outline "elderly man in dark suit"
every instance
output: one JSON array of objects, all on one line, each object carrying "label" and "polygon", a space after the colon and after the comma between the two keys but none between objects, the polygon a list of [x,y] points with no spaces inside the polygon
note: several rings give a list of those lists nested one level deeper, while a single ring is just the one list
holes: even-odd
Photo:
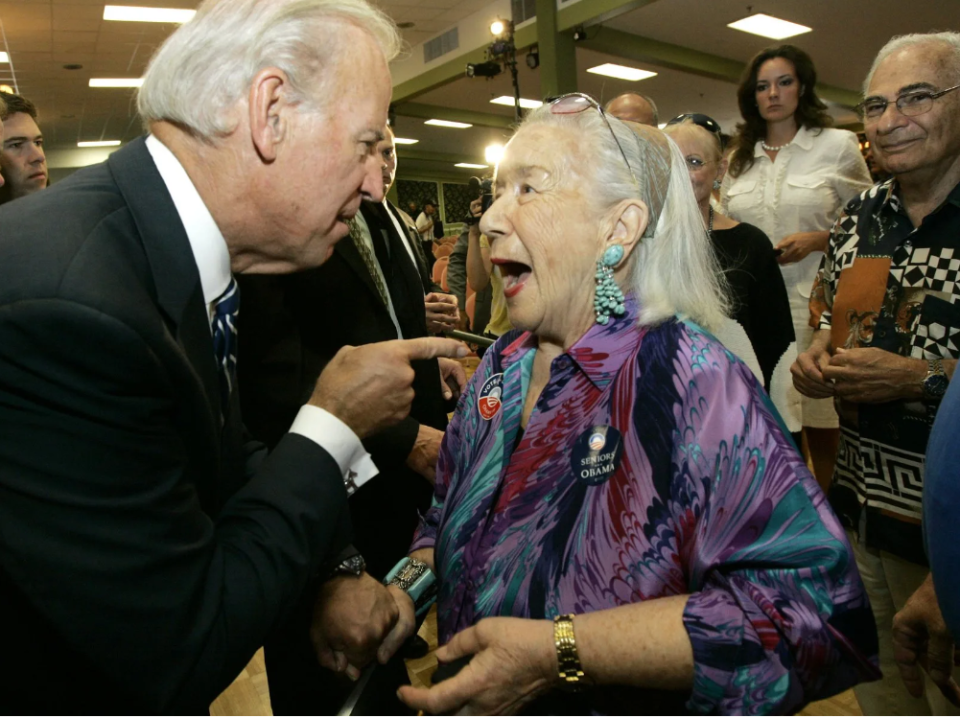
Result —
[{"label": "elderly man in dark suit", "polygon": [[[271,447],[281,438],[322,370],[344,346],[361,346],[386,340],[426,337],[432,327],[457,326],[457,300],[434,294],[416,234],[409,231],[396,209],[387,201],[363,201],[348,238],[337,244],[331,257],[322,267],[286,276],[245,276],[240,280],[245,303],[240,325],[242,409],[251,433]],[[447,420],[445,398],[456,398],[466,379],[461,365],[451,359],[415,361],[414,398],[409,418],[365,438],[363,443],[381,473],[351,495],[349,502],[355,545],[364,556],[369,573],[381,579],[406,553],[420,514],[429,509],[436,461]],[[286,714],[323,714],[336,712],[350,688],[320,669],[310,657],[303,635],[291,634],[266,645],[266,663],[274,712]],[[379,145],[384,184],[388,190],[395,177],[396,160],[390,128]],[[380,705],[381,713],[403,708]]]},{"label": "elderly man in dark suit", "polygon": [[387,63],[400,46],[394,25],[364,0],[210,0],[159,49],[146,74],[138,109],[151,134],[52,188],[0,208],[0,627],[4,638],[4,710],[13,713],[203,713],[271,633],[284,625],[310,631],[323,664],[353,673],[400,627],[393,595],[363,570],[362,558],[351,550],[346,488],[377,473],[359,440],[405,418],[413,395],[411,362],[459,351],[450,341],[429,339],[347,349],[335,355],[269,458],[245,439],[235,378],[237,294],[232,272],[286,272],[320,264],[330,256],[364,197],[379,201],[384,193],[377,148],[391,95]]}]

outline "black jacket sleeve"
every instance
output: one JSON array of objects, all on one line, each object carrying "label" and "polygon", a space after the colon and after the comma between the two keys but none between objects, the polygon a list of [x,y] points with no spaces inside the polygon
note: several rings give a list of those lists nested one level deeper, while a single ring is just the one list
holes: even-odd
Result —
[{"label": "black jacket sleeve", "polygon": [[95,309],[62,300],[33,300],[0,306],[0,562],[6,575],[68,647],[84,656],[118,686],[134,687],[144,712],[198,712],[227,686],[296,601],[324,558],[350,541],[345,490],[337,463],[320,446],[301,436],[287,435],[247,482],[212,513],[203,498],[217,478],[216,447],[182,430],[190,377],[160,354],[137,329]]}]

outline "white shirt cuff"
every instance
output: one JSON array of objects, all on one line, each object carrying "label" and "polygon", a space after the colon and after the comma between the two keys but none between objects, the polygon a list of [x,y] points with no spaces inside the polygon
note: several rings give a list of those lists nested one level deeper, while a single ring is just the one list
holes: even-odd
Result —
[{"label": "white shirt cuff", "polygon": [[315,442],[332,456],[340,468],[348,494],[352,495],[358,488],[378,474],[377,467],[355,433],[343,422],[326,410],[310,405],[303,405],[299,411],[289,431],[299,434]]}]

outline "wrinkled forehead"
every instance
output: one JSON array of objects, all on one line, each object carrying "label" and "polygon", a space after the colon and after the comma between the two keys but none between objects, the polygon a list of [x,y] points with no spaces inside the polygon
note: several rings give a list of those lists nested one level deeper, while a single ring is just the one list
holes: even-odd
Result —
[{"label": "wrinkled forehead", "polygon": [[[518,176],[525,176],[535,172],[545,174],[556,182],[568,179],[583,178],[576,169],[586,164],[581,143],[577,143],[577,136],[572,127],[564,127],[557,124],[538,123],[533,125],[521,127],[507,144],[495,174],[495,182],[499,184],[503,182],[510,181]],[[576,176],[570,178],[571,172]]]},{"label": "wrinkled forehead", "polygon": [[960,82],[960,77],[949,77],[954,66],[951,48],[943,43],[932,41],[909,46],[888,55],[878,66],[871,80],[867,95],[886,94],[893,95],[899,92],[917,88],[917,86],[944,87]]}]

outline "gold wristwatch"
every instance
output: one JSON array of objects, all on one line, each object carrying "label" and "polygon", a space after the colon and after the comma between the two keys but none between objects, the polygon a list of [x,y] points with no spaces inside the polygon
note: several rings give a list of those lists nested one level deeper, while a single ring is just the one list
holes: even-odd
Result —
[{"label": "gold wristwatch", "polygon": [[568,614],[554,617],[554,638],[558,661],[559,675],[564,689],[574,691],[580,690],[585,684],[585,675],[582,669],[576,645],[573,624],[574,614]]}]

